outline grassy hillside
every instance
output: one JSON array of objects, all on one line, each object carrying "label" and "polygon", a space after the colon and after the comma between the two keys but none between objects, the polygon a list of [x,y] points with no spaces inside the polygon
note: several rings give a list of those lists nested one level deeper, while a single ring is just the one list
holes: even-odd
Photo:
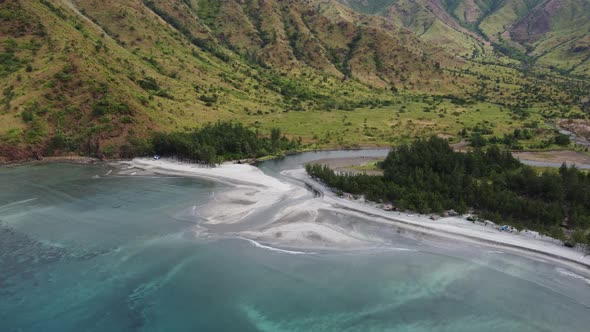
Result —
[{"label": "grassy hillside", "polygon": [[545,5],[536,8],[515,25],[511,32],[512,38],[527,47],[530,55],[537,59],[537,63],[547,66],[551,66],[573,74],[590,76],[590,2],[583,0],[571,0],[564,3],[549,0]]},{"label": "grassy hillside", "polygon": [[391,5],[397,1],[395,0],[377,0],[373,1],[359,0],[342,0],[341,2],[360,12],[368,14],[376,14],[381,13]]},{"label": "grassy hillside", "polygon": [[341,2],[360,12],[385,15],[393,21],[400,22],[418,34],[425,41],[443,43],[451,53],[471,57],[488,55],[485,60],[490,62],[490,45],[501,55],[514,60],[568,74],[590,77],[590,3],[585,0],[426,0],[409,1],[355,0],[342,0]]},{"label": "grassy hillside", "polygon": [[[126,0],[42,0],[38,1],[4,0],[0,5],[0,159],[5,160],[70,153],[107,157],[130,156],[137,145],[154,131],[180,130],[218,120],[236,120],[265,133],[277,126],[290,137],[301,137],[309,147],[383,145],[429,134],[440,134],[458,138],[457,131],[490,124],[499,135],[535,122],[539,134],[529,143],[534,144],[550,133],[543,123],[544,118],[580,117],[586,82],[555,74],[541,76],[525,74],[508,62],[472,61],[473,54],[461,54],[475,45],[485,54],[487,46],[460,26],[435,23],[420,36],[407,29],[407,22],[393,21],[386,17],[358,13],[334,1],[294,1]],[[456,53],[442,47],[439,30],[452,37],[452,32],[464,37]]]}]

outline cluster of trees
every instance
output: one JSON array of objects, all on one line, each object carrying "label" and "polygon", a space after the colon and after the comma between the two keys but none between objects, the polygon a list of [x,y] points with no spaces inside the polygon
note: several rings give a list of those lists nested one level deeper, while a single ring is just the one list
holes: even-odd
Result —
[{"label": "cluster of trees", "polygon": [[507,151],[502,151],[496,145],[484,150],[480,149],[467,153],[454,152],[445,140],[434,137],[429,139],[418,140],[409,145],[403,145],[391,151],[382,164],[384,176],[373,176],[358,174],[337,174],[328,167],[319,165],[306,165],[308,173],[331,187],[375,201],[392,202],[397,208],[425,213],[439,213],[451,209],[464,214],[470,207],[488,219],[553,234],[562,233],[560,226],[579,230],[578,238],[590,244],[590,235],[579,236],[590,228],[590,175],[575,168],[564,165],[557,172],[544,172],[540,174],[530,167],[522,164]]},{"label": "cluster of trees", "polygon": [[213,164],[228,160],[252,158],[289,151],[300,149],[301,139],[290,139],[282,135],[280,129],[273,128],[269,136],[263,136],[239,123],[227,122],[207,123],[203,128],[186,131],[154,134],[149,149],[160,155],[209,164]]},{"label": "cluster of trees", "polygon": [[[484,147],[490,144],[495,145],[504,145],[509,148],[515,150],[520,150],[524,148],[520,144],[521,140],[531,140],[535,135],[533,131],[527,128],[522,129],[518,128],[511,133],[505,134],[502,136],[483,136],[493,134],[493,132],[482,132],[474,129],[469,138],[472,147],[479,148]],[[569,136],[560,133],[556,133],[555,136],[541,142],[538,146],[540,148],[546,148],[554,144],[562,146],[567,146],[571,144]],[[466,129],[464,129],[458,133],[463,137],[468,137],[468,133]]]}]

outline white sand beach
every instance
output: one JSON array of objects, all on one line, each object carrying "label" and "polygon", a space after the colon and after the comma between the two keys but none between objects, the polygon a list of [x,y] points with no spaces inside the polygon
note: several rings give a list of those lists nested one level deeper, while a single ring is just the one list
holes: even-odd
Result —
[{"label": "white sand beach", "polygon": [[211,224],[222,223],[230,224],[241,220],[254,211],[265,208],[288,198],[300,197],[305,194],[305,189],[301,188],[266,175],[256,167],[249,165],[225,163],[216,167],[212,167],[176,161],[168,159],[156,160],[144,158],[137,158],[125,163],[131,167],[154,173],[169,175],[191,176],[219,182],[230,185],[232,189],[216,194],[209,203],[199,207],[197,214]]},{"label": "white sand beach", "polygon": [[[406,236],[418,238],[433,238],[453,244],[460,243],[485,247],[528,256],[540,260],[554,262],[590,274],[590,256],[578,249],[568,248],[556,240],[540,236],[533,232],[502,232],[489,224],[473,223],[462,217],[454,217],[431,220],[428,216],[382,210],[373,204],[338,197],[321,184],[311,179],[302,168],[281,172],[284,177],[302,182],[301,186],[267,175],[255,166],[238,164],[224,164],[214,168],[168,160],[135,159],[124,163],[132,168],[160,174],[190,176],[221,182],[230,185],[230,189],[214,195],[209,203],[197,209],[198,215],[206,220],[205,225],[239,225],[251,214],[267,210],[272,212],[264,215],[268,220],[260,226],[232,231],[231,226],[225,235],[234,235],[256,241],[265,245],[313,250],[318,248],[335,249],[374,248],[387,246],[385,239],[362,231],[360,226],[368,224],[386,229],[403,229]],[[334,223],[328,221],[335,216],[355,217],[356,222]],[[322,193],[316,198],[305,188],[304,183]]]}]

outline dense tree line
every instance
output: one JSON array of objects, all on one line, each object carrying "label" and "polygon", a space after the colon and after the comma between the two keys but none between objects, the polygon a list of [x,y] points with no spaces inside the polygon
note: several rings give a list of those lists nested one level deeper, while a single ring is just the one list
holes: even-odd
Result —
[{"label": "dense tree line", "polygon": [[452,209],[463,214],[471,207],[487,219],[546,232],[558,237],[562,234],[560,226],[578,230],[577,239],[590,242],[590,235],[579,236],[590,227],[590,175],[572,167],[562,166],[558,171],[539,173],[529,166],[523,165],[507,151],[500,150],[497,146],[490,146],[485,150],[479,149],[466,153],[455,152],[445,140],[435,137],[416,141],[408,145],[403,145],[391,151],[382,164],[384,176],[372,176],[360,174],[338,174],[326,166],[307,164],[306,169],[311,176],[340,191],[365,196],[368,200],[390,202],[400,209],[418,211],[422,213],[438,213]]},{"label": "dense tree line", "polygon": [[208,123],[201,128],[192,130],[167,133],[155,133],[147,149],[151,150],[156,154],[210,164],[214,164],[227,160],[233,160],[259,157],[299,149],[301,140],[289,139],[282,135],[280,130],[275,128],[271,130],[270,136],[263,136],[239,123],[227,122]]}]

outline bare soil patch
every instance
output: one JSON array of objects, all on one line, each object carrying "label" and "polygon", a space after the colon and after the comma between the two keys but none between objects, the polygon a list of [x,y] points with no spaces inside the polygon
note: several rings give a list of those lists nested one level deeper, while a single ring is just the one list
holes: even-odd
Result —
[{"label": "bare soil patch", "polygon": [[541,162],[560,163],[560,164],[565,162],[569,165],[570,164],[583,165],[590,165],[590,156],[576,151],[562,150],[564,151],[552,151],[530,152],[513,152],[513,156],[521,160],[525,160]]},{"label": "bare soil patch", "polygon": [[313,163],[318,164],[325,165],[338,172],[357,174],[381,175],[384,173],[380,170],[364,170],[353,167],[356,166],[362,166],[374,161],[378,161],[383,160],[383,158],[369,157],[352,157],[348,158],[335,158],[318,160]]}]

